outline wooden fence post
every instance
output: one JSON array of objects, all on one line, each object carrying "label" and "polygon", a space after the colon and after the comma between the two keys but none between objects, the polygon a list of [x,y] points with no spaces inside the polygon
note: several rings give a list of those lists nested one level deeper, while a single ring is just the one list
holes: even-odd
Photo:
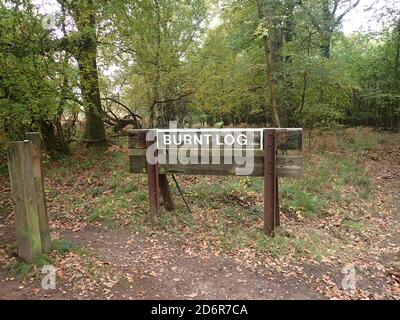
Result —
[{"label": "wooden fence post", "polygon": [[154,221],[158,215],[160,206],[159,199],[159,182],[158,165],[149,164],[147,160],[147,148],[151,146],[155,141],[147,141],[147,136],[150,130],[146,129],[136,129],[134,130],[129,130],[129,141],[130,155],[134,157],[134,161],[131,161],[130,165],[131,169],[131,172],[142,173],[147,173],[148,177],[148,189],[149,199],[150,219]]},{"label": "wooden fence post", "polygon": [[39,223],[41,236],[41,240],[42,248],[43,252],[49,252],[51,249],[51,241],[49,224],[46,201],[44,186],[43,172],[42,168],[41,155],[41,138],[39,133],[34,132],[26,133],[27,140],[32,141],[32,153],[33,165],[34,179],[37,199],[38,203]]},{"label": "wooden fence post", "polygon": [[[159,214],[160,207],[159,190],[159,175],[158,164],[150,164],[147,159],[148,186],[149,188],[149,195],[150,215],[151,221],[155,221]],[[154,141],[146,141],[146,147],[148,148],[156,142]],[[155,154],[157,156],[157,150]]]},{"label": "wooden fence post", "polygon": [[[137,129],[128,131],[129,138],[130,160],[130,171],[136,173],[147,173],[149,176],[149,169],[146,156],[147,151],[147,147],[151,145],[154,141],[150,141],[148,145],[146,141],[146,136],[149,131],[150,130]],[[160,174],[158,169],[158,184],[163,201],[164,206],[167,211],[174,211],[175,206],[166,174]],[[149,197],[154,199],[150,202],[151,210],[153,210],[153,204],[159,202],[155,198],[155,193],[149,191],[149,193],[154,195]],[[154,207],[157,216],[158,211],[154,205]],[[150,166],[152,171],[155,167]],[[149,177],[149,183],[150,181],[150,175]]]},{"label": "wooden fence post", "polygon": [[277,223],[277,215],[280,213],[277,213],[277,185],[276,162],[276,129],[266,129],[264,132],[264,154],[265,152],[264,161],[264,232],[268,235],[273,234]]},{"label": "wooden fence post", "polygon": [[32,161],[32,142],[26,141],[24,142],[15,142],[10,144],[8,148],[8,165],[10,177],[12,197],[14,202],[15,220],[17,234],[18,250],[18,256],[28,262],[32,262],[35,257],[42,254],[42,249],[39,222],[38,205],[34,177],[34,171]]}]

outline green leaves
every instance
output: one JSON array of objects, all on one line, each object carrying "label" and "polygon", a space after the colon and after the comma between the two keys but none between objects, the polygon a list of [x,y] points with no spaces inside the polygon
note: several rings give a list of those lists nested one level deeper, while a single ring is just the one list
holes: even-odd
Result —
[{"label": "green leaves", "polygon": [[0,89],[2,93],[0,101],[0,112],[2,119],[6,119],[6,127],[10,135],[19,135],[24,133],[24,126],[29,126],[31,122],[40,119],[48,119],[54,116],[57,103],[57,80],[53,78],[56,68],[54,60],[45,55],[42,41],[46,36],[39,20],[25,12],[11,11],[0,5],[0,42],[4,45],[0,51]]},{"label": "green leaves", "polygon": [[[114,62],[125,67],[117,74],[117,79],[129,79],[130,84],[125,86],[124,97],[128,105],[140,106],[141,112],[149,117],[151,125],[161,125],[185,116],[188,110],[187,100],[197,89],[200,84],[199,79],[202,73],[203,61],[198,55],[198,48],[201,44],[201,38],[207,13],[206,2],[202,0],[178,1],[159,0],[161,1],[146,0],[141,2],[131,1],[118,4],[118,10],[114,12],[113,26],[118,34],[110,35],[122,53],[116,56]],[[115,55],[114,51],[105,54]]]}]

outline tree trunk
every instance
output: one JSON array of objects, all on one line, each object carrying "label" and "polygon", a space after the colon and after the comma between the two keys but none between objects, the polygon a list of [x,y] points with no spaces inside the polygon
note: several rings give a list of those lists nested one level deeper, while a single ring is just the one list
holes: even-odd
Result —
[{"label": "tree trunk", "polygon": [[81,79],[81,86],[85,110],[86,122],[85,127],[84,140],[91,144],[101,144],[106,142],[106,133],[102,115],[103,111],[101,106],[101,102],[96,57],[96,50],[90,47],[91,40],[85,39],[89,41],[84,41],[84,48],[77,58],[78,61]]},{"label": "tree trunk", "polygon": [[328,59],[330,58],[330,56],[331,40],[333,31],[333,26],[336,22],[335,19],[335,12],[330,12],[329,4],[329,0],[323,0],[322,15],[323,18],[321,34],[322,38],[322,43],[320,48],[321,50],[321,56]]},{"label": "tree trunk", "polygon": [[400,20],[399,20],[396,27],[397,31],[397,36],[396,51],[395,64],[394,77],[395,89],[398,90],[400,89]]},{"label": "tree trunk", "polygon": [[150,111],[151,124],[151,128],[162,126],[164,125],[162,122],[162,114],[158,110],[159,106],[158,102],[160,101],[160,90],[161,72],[160,68],[161,46],[161,11],[160,4],[158,0],[154,0],[156,19],[156,24],[157,32],[156,36],[157,50],[155,60],[156,72],[154,81],[153,86],[153,103],[152,108]]},{"label": "tree trunk", "polygon": [[84,5],[75,10],[74,19],[79,31],[79,37],[75,54],[79,66],[80,74],[81,87],[85,110],[86,122],[85,126],[84,139],[89,145],[102,145],[106,144],[106,133],[103,118],[103,113],[99,85],[99,80],[97,64],[97,46],[96,23],[96,14],[95,7],[92,0],[87,0],[86,6]]},{"label": "tree trunk", "polygon": [[[269,89],[269,93],[271,106],[273,117],[274,122],[277,127],[281,127],[281,123],[278,108],[279,110],[278,102],[276,94],[276,90],[278,75],[278,66],[281,59],[281,55],[280,51],[282,47],[282,41],[279,32],[274,25],[270,30],[270,34],[264,35],[263,39],[264,45],[264,49],[266,54],[267,74],[267,78]],[[266,19],[266,16],[263,10],[261,0],[256,0],[257,10],[261,21]]]},{"label": "tree trunk", "polygon": [[64,132],[61,121],[61,116],[55,120],[55,126],[57,134],[57,136],[56,136],[59,148],[63,154],[69,155],[70,154],[70,150],[67,143],[65,139]]},{"label": "tree trunk", "polygon": [[358,6],[361,0],[358,0],[353,3],[350,2],[349,6],[342,13],[338,15],[338,10],[341,6],[341,0],[322,0],[322,25],[320,26],[313,16],[313,24],[319,31],[321,33],[322,41],[320,48],[322,57],[329,59],[331,55],[331,50],[332,36],[335,30],[340,24],[345,16],[352,10]]},{"label": "tree trunk", "polygon": [[324,31],[322,37],[322,43],[320,48],[321,52],[321,56],[324,58],[329,59],[331,55],[331,47],[332,35],[330,31]]},{"label": "tree trunk", "polygon": [[41,133],[43,140],[44,146],[46,150],[52,159],[56,159],[61,155],[69,155],[70,153],[67,144],[61,144],[57,138],[56,132],[54,124],[50,121],[40,121],[39,125]]}]

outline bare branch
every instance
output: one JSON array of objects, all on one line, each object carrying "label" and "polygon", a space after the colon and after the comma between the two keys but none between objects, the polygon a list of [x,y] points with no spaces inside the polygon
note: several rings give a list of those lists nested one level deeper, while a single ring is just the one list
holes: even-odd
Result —
[{"label": "bare branch", "polygon": [[117,116],[108,106],[107,109],[111,114],[114,118],[116,120],[114,121],[118,121],[119,118]]},{"label": "bare branch", "polygon": [[142,120],[142,117],[138,115],[131,111],[131,109],[124,104],[117,100],[113,98],[107,97],[101,99],[104,101],[108,101],[107,100],[115,103],[119,105],[128,111],[130,115],[134,117],[135,118]]},{"label": "bare branch", "polygon": [[195,90],[188,93],[183,94],[180,96],[176,98],[164,100],[162,101],[155,101],[155,104],[166,104],[174,102],[181,101],[182,99],[187,97],[195,93],[198,90]]},{"label": "bare branch", "polygon": [[331,16],[336,16],[336,11],[337,13],[338,6],[340,2],[340,0],[334,0],[334,6],[331,14],[333,15]]},{"label": "bare branch", "polygon": [[357,0],[354,4],[350,5],[341,15],[339,15],[336,21],[337,24],[339,24],[342,20],[350,11],[354,9],[359,5],[360,1],[361,0]]}]

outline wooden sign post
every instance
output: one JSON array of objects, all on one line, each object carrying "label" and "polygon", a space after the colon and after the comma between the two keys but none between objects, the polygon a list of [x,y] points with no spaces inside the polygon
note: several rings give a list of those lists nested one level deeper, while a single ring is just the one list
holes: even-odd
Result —
[{"label": "wooden sign post", "polygon": [[20,258],[28,262],[32,262],[34,258],[51,249],[51,244],[45,197],[42,173],[40,145],[40,137],[38,133],[30,133],[26,136],[29,140],[11,143],[8,148],[8,166],[11,185],[11,190],[14,207],[18,249],[18,254]]},{"label": "wooden sign post", "polygon": [[[243,153],[250,152],[253,168],[250,172],[239,175],[264,177],[264,232],[268,235],[273,234],[276,227],[280,225],[278,177],[300,177],[302,173],[302,129],[172,129],[170,130],[129,130],[130,168],[131,173],[147,174],[149,183],[150,218],[155,219],[158,215],[160,206],[159,201],[159,192],[163,198],[165,210],[171,211],[175,209],[166,174],[187,175],[218,175],[227,176],[238,175],[241,170],[246,168],[245,164],[227,159],[227,154],[239,154],[239,158]],[[154,156],[158,161],[149,163],[148,156]],[[183,157],[185,161],[177,161],[176,156]],[[225,162],[221,163],[222,158]]]},{"label": "wooden sign post", "polygon": [[[148,182],[149,192],[150,217],[154,221],[158,215],[159,213],[160,205],[158,188],[159,188],[158,168],[158,164],[151,164],[147,163]],[[151,146],[151,142],[147,142],[146,144],[148,148],[149,147]]]},{"label": "wooden sign post", "polygon": [[34,179],[34,169],[32,163],[32,144],[29,140],[24,142],[17,142],[9,144],[8,153],[8,165],[11,184],[12,198],[14,203],[16,228],[18,247],[18,256],[28,262],[31,262],[35,257],[42,254],[42,250],[39,220],[39,208]]},{"label": "wooden sign post", "polygon": [[276,162],[276,131],[272,129],[270,130],[264,130],[264,153],[265,151],[264,160],[264,231],[267,235],[271,235],[274,231],[277,224],[277,218],[279,215],[279,209],[277,203],[278,194],[277,193],[277,187]]},{"label": "wooden sign post", "polygon": [[130,171],[136,173],[147,174],[149,183],[148,184],[150,215],[151,220],[155,220],[159,213],[160,205],[159,189],[162,197],[164,206],[167,211],[173,211],[175,208],[168,181],[167,176],[159,173],[159,166],[155,164],[149,164],[146,158],[147,150],[153,143],[152,141],[146,141],[146,137],[150,130],[132,130],[130,133],[129,145],[130,151],[130,158],[136,161],[130,161]]}]

